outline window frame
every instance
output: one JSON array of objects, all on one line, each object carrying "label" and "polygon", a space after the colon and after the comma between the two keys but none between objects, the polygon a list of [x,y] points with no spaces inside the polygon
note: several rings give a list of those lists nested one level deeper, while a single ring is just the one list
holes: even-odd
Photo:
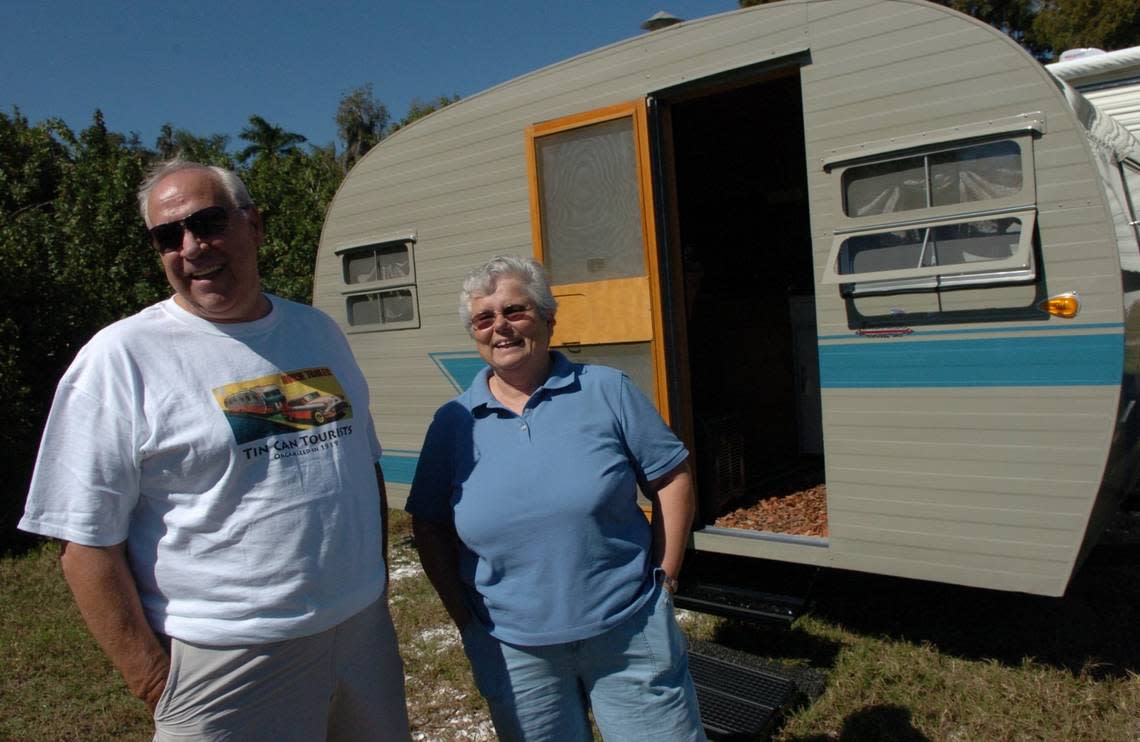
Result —
[{"label": "window frame", "polygon": [[[1033,239],[1036,223],[1036,182],[1033,149],[1034,135],[1044,132],[1044,117],[1040,114],[1027,114],[1006,120],[927,133],[833,151],[821,159],[824,171],[834,177],[835,226],[831,245],[821,280],[824,285],[839,285],[843,296],[925,291],[935,292],[945,288],[976,287],[1032,282],[1036,277]],[[847,211],[846,174],[854,168],[922,156],[929,174],[929,157],[941,153],[1003,141],[1013,142],[1020,149],[1021,189],[1010,196],[862,216],[848,216]],[[1020,218],[1022,224],[1021,235],[1013,255],[1004,259],[858,273],[840,273],[840,259],[844,243],[852,237],[896,231],[931,228],[991,220],[1006,217]]]},{"label": "window frame", "polygon": [[[1025,282],[1033,279],[1036,273],[1033,255],[1033,236],[1036,214],[1035,208],[975,215],[923,220],[905,225],[839,232],[834,236],[823,280],[823,284],[843,284],[845,294],[863,294],[879,291],[922,290],[1001,283]],[[975,263],[957,263],[859,273],[840,273],[838,268],[842,254],[842,247],[850,238],[894,231],[925,229],[989,221],[998,218],[1016,218],[1022,221],[1017,247],[1010,257],[1003,259],[979,261]]]},{"label": "window frame", "polygon": [[[418,307],[418,295],[417,288],[412,285],[403,285],[348,293],[344,295],[346,319],[349,333],[384,331],[404,329],[416,329],[420,327],[420,315]],[[411,300],[413,316],[410,320],[395,322],[381,322],[356,325],[352,324],[350,304],[360,297],[380,297],[381,295],[394,293],[399,291],[409,291],[411,295]]]},{"label": "window frame", "polygon": [[[340,262],[341,293],[347,333],[379,332],[408,329],[418,329],[421,325],[415,261],[416,232],[410,232],[387,236],[382,238],[355,243],[338,247],[334,251]],[[391,278],[383,278],[355,283],[349,283],[347,268],[348,260],[363,253],[370,251],[376,254],[383,248],[402,245],[406,250],[408,265],[408,275]],[[409,291],[413,315],[411,320],[384,323],[382,309],[379,323],[352,324],[351,304],[361,297],[380,297],[398,291]]]}]

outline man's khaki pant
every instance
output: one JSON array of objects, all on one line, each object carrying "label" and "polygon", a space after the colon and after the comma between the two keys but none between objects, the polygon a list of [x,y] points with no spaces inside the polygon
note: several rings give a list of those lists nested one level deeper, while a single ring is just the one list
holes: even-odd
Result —
[{"label": "man's khaki pant", "polygon": [[312,636],[250,647],[210,647],[172,640],[170,676],[155,713],[155,741],[222,740],[260,741],[378,740],[406,742],[410,739],[406,709],[403,670],[386,596],[338,626]]}]

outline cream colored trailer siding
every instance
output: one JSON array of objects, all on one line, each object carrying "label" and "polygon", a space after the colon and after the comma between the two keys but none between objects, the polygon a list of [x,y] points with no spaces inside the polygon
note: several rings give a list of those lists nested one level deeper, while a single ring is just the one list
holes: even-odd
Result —
[{"label": "cream colored trailer siding", "polygon": [[[1012,590],[1060,595],[1065,589],[1103,473],[1119,391],[1117,387],[1021,388],[823,389],[823,401],[830,530],[829,561],[835,566]],[[1110,244],[1110,219],[1082,129],[1041,68],[1007,40],[972,22],[915,5],[897,13],[871,36],[844,41],[861,23],[859,11],[834,15],[812,24],[812,64],[803,70],[808,162],[817,163],[828,150],[1037,111],[1045,113],[1046,133],[1033,143],[1039,229],[1050,294],[1076,289],[1085,301],[1081,323],[1121,322],[1119,264]],[[819,166],[809,170],[817,274],[830,252],[838,187]],[[829,286],[817,293],[820,336],[848,334],[846,312]],[[965,306],[976,300],[974,291],[955,294]]]},{"label": "cream colored trailer siding", "polygon": [[[330,208],[317,265],[315,304],[345,322],[338,248],[414,232],[420,330],[349,334],[373,388],[372,410],[386,450],[418,451],[432,411],[456,392],[427,354],[472,348],[457,320],[455,300],[463,274],[495,253],[532,252],[523,131],[530,124],[632,99],[715,74],[808,52],[810,61],[801,68],[812,240],[817,280],[831,248],[839,205],[837,178],[821,166],[829,151],[1040,111],[1046,131],[1032,143],[1041,249],[1049,293],[1077,290],[1085,302],[1078,320],[1050,320],[1048,333],[1062,335],[1077,324],[1117,325],[1100,331],[1119,334],[1122,290],[1110,219],[1082,130],[1050,77],[1011,41],[985,25],[940,7],[908,0],[823,0],[768,5],[689,22],[602,49],[509,82],[429,116],[381,143],[352,170]],[[823,388],[822,396],[830,529],[829,540],[769,536],[707,528],[693,536],[697,548],[995,588],[1060,595],[1067,584],[1103,472],[1119,389],[1110,385],[1061,387]],[[837,287],[817,285],[816,305],[820,346],[866,343],[853,335]],[[975,325],[940,325],[934,342],[1024,334],[1026,322]],[[1009,300],[1019,289],[961,292],[946,301]],[[395,502],[407,489],[395,486]]]}]

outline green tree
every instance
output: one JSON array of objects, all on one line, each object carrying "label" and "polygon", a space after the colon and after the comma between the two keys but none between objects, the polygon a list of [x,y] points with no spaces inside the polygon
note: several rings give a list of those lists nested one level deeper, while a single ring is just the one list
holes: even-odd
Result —
[{"label": "green tree", "polygon": [[259,252],[259,266],[265,291],[303,303],[311,303],[313,274],[317,249],[326,209],[343,177],[343,171],[333,148],[316,148],[307,153],[298,150],[279,158],[259,158],[241,174],[263,217],[266,233],[265,243]]},{"label": "green tree", "polygon": [[371,83],[367,83],[352,90],[341,99],[335,117],[339,137],[343,145],[342,165],[344,173],[386,135],[391,116],[386,106],[375,97]]},{"label": "green tree", "polygon": [[1032,35],[1038,44],[1059,56],[1060,52],[1070,48],[1090,47],[1113,50],[1140,44],[1140,0],[1043,0],[1032,23]]},{"label": "green tree", "polygon": [[6,421],[0,428],[0,461],[9,489],[0,509],[0,552],[15,530],[38,439],[38,422],[46,412],[45,388],[38,381],[45,373],[54,385],[59,364],[53,357],[57,343],[66,343],[65,328],[47,311],[54,303],[65,304],[68,298],[66,290],[52,279],[48,267],[60,242],[54,222],[55,197],[62,179],[68,149],[55,137],[58,130],[67,128],[54,120],[34,126],[15,108],[10,116],[0,113],[0,263],[5,267],[0,273],[0,388],[4,389]]},{"label": "green tree", "polygon": [[932,0],[935,2],[969,15],[990,25],[1009,36],[1037,57],[1048,56],[1048,49],[1042,48],[1035,39],[1031,31],[1031,27],[1039,4],[1036,0]]},{"label": "green tree", "polygon": [[[23,116],[0,117],[0,159],[4,164],[0,202],[0,259],[5,267],[0,277],[0,362],[8,422],[0,433],[0,460],[18,493],[24,491],[44,417],[58,379],[81,345],[102,326],[168,294],[156,256],[146,247],[145,233],[137,214],[135,192],[146,164],[153,156],[132,139],[107,130],[101,113],[96,110],[91,126],[77,135],[57,120],[31,126]],[[14,524],[23,497],[16,496],[2,514],[3,526]]]},{"label": "green tree", "polygon": [[[136,190],[154,154],[132,145],[120,135],[107,130],[100,112],[96,111],[92,125],[80,133],[73,148],[57,196],[56,221],[67,249],[54,273],[67,283],[79,286],[90,305],[81,308],[82,320],[76,319],[77,327],[94,330],[168,294],[157,256],[148,250],[145,229],[137,210]],[[79,342],[84,342],[90,331],[83,331]]]},{"label": "green tree", "polygon": [[180,155],[183,159],[210,165],[215,165],[232,169],[235,163],[228,151],[229,136],[221,134],[214,134],[203,137],[197,136],[184,129],[174,129],[169,122],[162,126],[160,134],[156,141],[156,148],[159,159],[168,160]]},{"label": "green tree", "polygon": [[254,115],[249,118],[249,125],[243,128],[239,134],[241,139],[251,143],[237,154],[239,161],[245,162],[252,157],[257,158],[266,157],[271,159],[286,155],[296,150],[297,145],[307,141],[303,135],[287,131],[281,127],[271,124],[260,116]]},{"label": "green tree", "polygon": [[393,132],[425,116],[460,100],[458,93],[451,96],[441,95],[436,98],[425,101],[417,97],[410,102],[407,114],[398,122],[391,127]]}]

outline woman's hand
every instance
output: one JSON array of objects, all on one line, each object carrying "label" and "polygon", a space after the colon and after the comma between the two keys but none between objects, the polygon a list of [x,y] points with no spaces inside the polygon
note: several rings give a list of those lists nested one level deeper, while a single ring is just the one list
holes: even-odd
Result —
[{"label": "woman's hand", "polygon": [[660,566],[668,577],[676,580],[679,576],[695,511],[695,499],[691,471],[687,459],[668,473],[648,483],[649,495],[653,502],[653,517],[654,562]]}]

